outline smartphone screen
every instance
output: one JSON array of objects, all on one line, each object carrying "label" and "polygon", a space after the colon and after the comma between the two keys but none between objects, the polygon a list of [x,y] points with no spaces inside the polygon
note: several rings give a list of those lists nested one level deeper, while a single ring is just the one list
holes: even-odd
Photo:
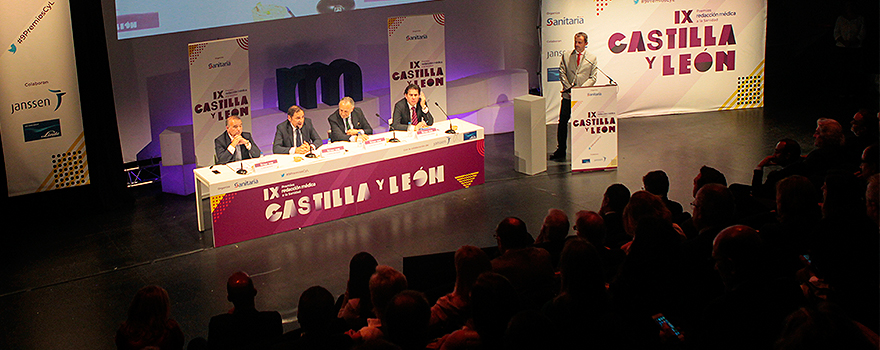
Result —
[{"label": "smartphone screen", "polygon": [[652,317],[658,325],[662,327],[664,325],[668,326],[671,331],[681,340],[683,340],[683,336],[680,330],[671,323],[669,321],[662,313],[657,314],[652,316]]}]

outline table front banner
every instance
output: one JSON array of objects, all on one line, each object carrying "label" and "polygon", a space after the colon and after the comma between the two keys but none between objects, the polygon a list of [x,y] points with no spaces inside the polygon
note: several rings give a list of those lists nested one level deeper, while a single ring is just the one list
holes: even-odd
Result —
[{"label": "table front banner", "polygon": [[[300,228],[388,207],[484,183],[484,141],[480,140],[415,154],[326,173],[261,186],[257,183],[236,183],[237,187],[254,187],[211,197],[211,209],[214,231],[215,246],[221,246]],[[292,175],[285,173],[279,173],[280,178]]]}]

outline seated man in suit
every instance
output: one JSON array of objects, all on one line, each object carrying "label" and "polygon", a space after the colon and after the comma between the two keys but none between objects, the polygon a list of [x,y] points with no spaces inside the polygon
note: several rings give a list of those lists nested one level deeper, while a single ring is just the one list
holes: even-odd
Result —
[{"label": "seated man in suit", "polygon": [[328,117],[328,121],[330,125],[330,142],[341,141],[355,141],[358,139],[366,140],[367,136],[373,133],[372,129],[360,108],[355,107],[354,100],[350,97],[346,96],[338,103],[338,110]]},{"label": "seated man in suit", "polygon": [[417,129],[423,128],[433,125],[434,120],[427,106],[427,100],[424,94],[418,85],[410,84],[405,88],[404,98],[398,101],[395,105],[393,111],[391,129],[401,131],[406,131],[409,125],[413,125]]},{"label": "seated man in suit", "polygon": [[234,161],[260,157],[261,153],[259,148],[253,140],[251,133],[242,131],[242,120],[237,116],[231,116],[226,119],[226,132],[223,133],[214,140],[215,152],[215,164],[223,164]]},{"label": "seated man in suit", "polygon": [[313,126],[312,121],[304,116],[304,111],[299,107],[295,105],[289,108],[287,114],[287,120],[277,125],[273,143],[273,153],[278,154],[308,154],[312,145],[316,149],[320,147],[323,143],[321,138]]}]

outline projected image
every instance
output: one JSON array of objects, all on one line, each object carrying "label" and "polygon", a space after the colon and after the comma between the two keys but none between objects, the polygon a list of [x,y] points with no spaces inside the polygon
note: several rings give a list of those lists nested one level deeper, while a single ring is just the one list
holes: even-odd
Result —
[{"label": "projected image", "polygon": [[263,0],[259,1],[219,0],[208,1],[200,0],[116,0],[117,26],[117,36],[118,40],[148,36],[255,22],[338,12],[427,1],[432,0]]}]

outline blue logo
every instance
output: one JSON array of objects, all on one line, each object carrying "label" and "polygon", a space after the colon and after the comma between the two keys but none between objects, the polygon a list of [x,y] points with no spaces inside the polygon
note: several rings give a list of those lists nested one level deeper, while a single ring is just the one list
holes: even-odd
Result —
[{"label": "blue logo", "polygon": [[465,141],[475,139],[477,138],[477,133],[476,131],[472,131],[470,132],[464,133],[464,139]]},{"label": "blue logo", "polygon": [[52,120],[42,121],[23,124],[24,138],[26,143],[27,142],[57,137],[61,137],[61,127],[59,118]]},{"label": "blue logo", "polygon": [[639,2],[639,0],[634,0],[634,4],[636,4],[636,6]]},{"label": "blue logo", "polygon": [[582,159],[582,164],[590,164],[591,162],[591,160],[589,159]]},{"label": "blue logo", "polygon": [[547,75],[547,80],[548,82],[561,81],[560,75],[560,71],[559,67],[555,67],[553,68],[548,68]]},{"label": "blue logo", "polygon": [[8,51],[14,54],[16,53],[17,49],[15,45],[16,44],[12,44],[9,50]]}]

